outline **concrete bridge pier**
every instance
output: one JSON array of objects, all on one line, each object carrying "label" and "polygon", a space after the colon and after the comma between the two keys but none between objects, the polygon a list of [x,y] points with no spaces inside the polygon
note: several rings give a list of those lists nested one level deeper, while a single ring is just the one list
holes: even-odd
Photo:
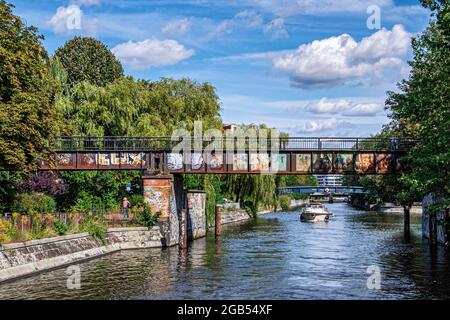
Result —
[{"label": "concrete bridge pier", "polygon": [[148,204],[151,208],[153,213],[160,213],[158,221],[161,233],[161,239],[163,246],[172,246],[179,243],[179,221],[177,211],[177,206],[175,189],[172,175],[151,175],[143,177],[144,193],[144,202]]},{"label": "concrete bridge pier", "polygon": [[161,240],[164,246],[180,245],[180,249],[184,249],[188,246],[188,242],[206,235],[206,192],[197,190],[184,190],[184,180],[182,175],[147,175],[143,177],[144,191],[144,199],[145,203],[149,204],[153,213],[161,212],[158,222],[161,232]]},{"label": "concrete bridge pier", "polygon": [[215,211],[215,235],[216,239],[219,238],[220,238],[221,234],[222,226],[221,211],[221,207],[217,205],[216,204]]},{"label": "concrete bridge pier", "polygon": [[188,245],[188,236],[187,231],[188,233],[187,226],[188,222],[186,200],[186,194],[184,190],[184,179],[183,175],[179,174],[174,174],[174,189],[176,202],[177,212],[179,223],[179,243],[180,249],[186,249]]}]

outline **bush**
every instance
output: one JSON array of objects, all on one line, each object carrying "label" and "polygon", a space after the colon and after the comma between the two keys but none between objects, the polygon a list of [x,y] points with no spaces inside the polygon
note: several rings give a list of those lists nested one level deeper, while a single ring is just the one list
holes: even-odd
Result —
[{"label": "bush", "polygon": [[133,194],[129,196],[128,199],[131,205],[131,207],[140,208],[142,208],[144,205],[144,196],[140,194]]},{"label": "bush", "polygon": [[144,204],[141,210],[139,210],[135,213],[134,218],[135,222],[138,224],[146,227],[149,228],[157,224],[158,219],[161,213],[159,212],[155,214],[153,214],[151,209],[149,205],[148,204]]},{"label": "bush", "polygon": [[70,228],[68,227],[70,226],[58,220],[54,222],[52,228],[58,235],[62,236],[67,234]]},{"label": "bush", "polygon": [[281,195],[279,198],[279,202],[282,210],[285,211],[286,211],[290,210],[291,206],[291,197],[290,197],[287,195]]},{"label": "bush", "polygon": [[98,216],[94,217],[91,215],[86,215],[82,221],[80,223],[79,227],[79,231],[88,233],[92,236],[100,240],[104,240],[106,236],[106,232],[107,230],[106,225],[102,218]]},{"label": "bush", "polygon": [[72,207],[72,211],[83,212],[100,211],[104,211],[105,207],[104,203],[100,197],[96,196],[93,195],[86,192],[82,192],[79,197],[76,201],[75,205]]},{"label": "bush", "polygon": [[258,208],[256,206],[253,200],[248,199],[244,200],[243,208],[254,217],[258,216],[257,215]]},{"label": "bush", "polygon": [[298,200],[305,200],[309,199],[309,194],[307,193],[293,193],[289,195],[293,198],[291,199]]},{"label": "bush", "polygon": [[9,231],[11,228],[11,224],[9,221],[5,220],[1,220],[0,223],[0,245],[1,245],[5,243],[10,242],[11,239],[9,235],[8,236]]},{"label": "bush", "polygon": [[27,193],[19,194],[16,198],[13,204],[13,210],[16,211],[33,215],[34,214],[43,214],[52,213],[56,212],[56,203],[53,197],[41,193],[37,193],[33,192],[34,193]]}]

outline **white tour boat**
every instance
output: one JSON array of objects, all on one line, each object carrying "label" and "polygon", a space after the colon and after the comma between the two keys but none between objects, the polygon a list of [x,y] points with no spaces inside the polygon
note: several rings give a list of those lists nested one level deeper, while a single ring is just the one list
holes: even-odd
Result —
[{"label": "white tour boat", "polygon": [[303,208],[300,216],[300,220],[303,222],[327,222],[331,217],[333,215],[332,212],[328,211],[326,207],[322,204],[320,203],[313,202],[309,203]]}]

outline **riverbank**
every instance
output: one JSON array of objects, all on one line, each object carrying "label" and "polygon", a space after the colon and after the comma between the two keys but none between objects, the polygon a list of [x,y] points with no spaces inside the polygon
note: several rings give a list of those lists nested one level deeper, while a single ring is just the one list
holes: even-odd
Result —
[{"label": "riverbank", "polygon": [[[95,238],[87,233],[81,233],[16,243],[5,244],[0,247],[0,282],[6,281],[57,268],[95,258],[123,250],[154,248],[162,248],[167,246],[165,229],[158,225],[150,228],[142,227],[109,228],[103,240]],[[244,210],[223,211],[222,220],[222,225],[246,221],[253,218]],[[199,227],[194,214],[191,228],[197,230]],[[203,237],[207,234],[202,232],[202,236],[194,236],[195,239]],[[197,235],[197,231],[192,234]]]},{"label": "riverbank", "polygon": [[[404,214],[404,210],[402,206],[400,206],[390,203],[381,203],[383,204],[378,204],[370,207],[369,211],[374,212],[381,214],[385,214],[402,215]],[[422,214],[422,206],[421,204],[419,205],[413,205],[410,210],[410,215],[413,216],[421,216]]]},{"label": "riverbank", "polygon": [[59,267],[66,265],[72,264],[122,250],[162,247],[162,241],[163,237],[160,229],[157,225],[149,229],[144,227],[112,228],[108,229],[105,239],[102,240],[95,238],[87,233],[81,233],[70,235],[29,241],[18,243],[4,244],[0,249],[0,282]]}]

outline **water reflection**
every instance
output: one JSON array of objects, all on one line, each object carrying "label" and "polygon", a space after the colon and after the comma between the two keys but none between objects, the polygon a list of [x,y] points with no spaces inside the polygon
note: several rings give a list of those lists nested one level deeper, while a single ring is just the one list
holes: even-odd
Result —
[{"label": "water reflection", "polygon": [[[411,241],[407,244],[403,238],[401,217],[392,217],[369,214],[351,209],[344,204],[332,204],[330,209],[336,214],[333,220],[325,224],[312,224],[300,223],[298,213],[280,213],[267,215],[254,222],[224,228],[221,239],[215,240],[213,234],[192,243],[191,247],[185,250],[176,248],[124,251],[80,264],[82,275],[81,290],[67,290],[65,268],[44,273],[28,278],[0,285],[0,299],[20,298],[29,299],[200,299],[406,299],[410,298],[439,299],[450,297],[450,273],[448,252],[441,248],[431,250],[427,244],[422,243],[419,219],[413,219]],[[381,270],[381,290],[369,290],[366,285],[368,276],[367,267],[377,265]]]}]

